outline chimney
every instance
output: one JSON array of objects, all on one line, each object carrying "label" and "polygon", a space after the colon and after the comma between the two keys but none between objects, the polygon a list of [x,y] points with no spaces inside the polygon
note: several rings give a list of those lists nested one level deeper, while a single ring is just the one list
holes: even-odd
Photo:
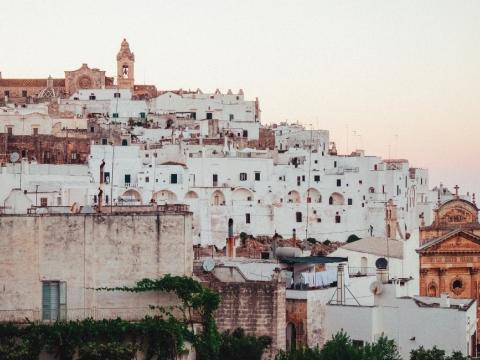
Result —
[{"label": "chimney", "polygon": [[345,303],[345,279],[344,266],[343,264],[339,264],[337,268],[337,289],[336,293],[337,297],[337,301],[336,304],[344,305]]},{"label": "chimney", "polygon": [[443,308],[450,308],[450,299],[448,293],[444,293],[446,292],[440,294],[440,307]]},{"label": "chimney", "polygon": [[101,212],[102,208],[102,203],[104,184],[104,170],[105,162],[103,159],[102,162],[100,166],[100,183],[98,195],[98,203],[97,212]]}]

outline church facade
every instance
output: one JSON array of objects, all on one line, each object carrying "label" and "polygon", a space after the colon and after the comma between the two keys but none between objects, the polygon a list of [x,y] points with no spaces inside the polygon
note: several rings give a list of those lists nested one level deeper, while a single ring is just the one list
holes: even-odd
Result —
[{"label": "church facade", "polygon": [[135,58],[134,54],[130,49],[129,44],[124,38],[116,57],[117,67],[116,84],[113,77],[107,77],[105,71],[95,68],[90,68],[87,64],[83,64],[79,69],[71,71],[65,71],[65,78],[51,78],[51,77],[32,79],[5,79],[0,75],[0,101],[20,104],[46,100],[58,97],[63,98],[67,98],[75,94],[78,90],[93,89],[106,89],[110,88],[123,89],[129,89],[134,97],[151,98],[157,96],[157,91],[155,86],[151,85],[135,85],[134,80],[134,66]]},{"label": "church facade", "polygon": [[[480,225],[478,219],[478,209],[475,203],[461,199],[458,196],[440,205],[435,211],[435,218],[431,226],[420,227],[420,246],[418,250],[420,263],[420,295],[438,297],[443,293],[448,293],[451,298],[463,298],[479,300],[480,292]],[[477,317],[480,318],[480,310],[477,306]]]}]

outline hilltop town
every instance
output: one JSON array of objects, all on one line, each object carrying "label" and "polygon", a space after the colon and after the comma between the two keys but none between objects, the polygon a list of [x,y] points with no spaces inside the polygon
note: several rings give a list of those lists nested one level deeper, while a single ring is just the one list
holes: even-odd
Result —
[{"label": "hilltop town", "polygon": [[[134,322],[153,312],[152,307],[176,304],[170,295],[101,292],[97,289],[130,286],[145,278],[160,278],[165,275],[190,277],[220,294],[221,301],[214,315],[220,331],[242,329],[251,336],[272,338],[264,357],[274,359],[277,353],[304,346],[320,348],[334,335],[343,330],[357,346],[376,341],[382,334],[395,341],[402,357],[407,359],[413,349],[438,347],[449,353],[459,351],[465,356],[477,355],[478,303],[480,276],[480,230],[475,195],[430,183],[428,169],[413,167],[407,159],[384,159],[359,149],[342,155],[327,130],[289,122],[262,124],[261,100],[241,90],[160,89],[155,85],[140,85],[135,79],[135,54],[125,38],[115,58],[117,73],[108,77],[105,71],[84,64],[60,78],[11,79],[0,73],[0,284],[0,322],[18,324],[94,319],[122,319]],[[182,356],[192,358],[193,351]]]}]

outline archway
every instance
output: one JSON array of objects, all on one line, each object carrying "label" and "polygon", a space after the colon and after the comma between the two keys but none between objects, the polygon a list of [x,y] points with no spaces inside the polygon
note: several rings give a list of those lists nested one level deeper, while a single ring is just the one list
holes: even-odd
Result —
[{"label": "archway", "polygon": [[198,194],[194,191],[190,190],[192,191],[188,191],[185,196],[185,199],[196,199],[198,198]]},{"label": "archway", "polygon": [[320,192],[317,189],[313,188],[309,188],[306,193],[307,202],[316,203],[321,203],[322,199]]},{"label": "archway", "polygon": [[136,202],[140,202],[141,204],[141,195],[138,191],[133,189],[129,189],[123,193],[120,199],[121,201],[133,203]]},{"label": "archway", "polygon": [[295,190],[291,190],[293,191],[288,192],[288,202],[291,203],[300,203],[301,201],[301,197],[299,192]]},{"label": "archway", "polygon": [[166,190],[160,190],[162,191],[158,191],[153,194],[152,198],[156,203],[160,202],[164,202],[171,203],[177,201],[177,196],[172,191]]},{"label": "archway", "polygon": [[243,202],[248,201],[252,201],[253,199],[253,192],[245,188],[236,188],[233,193],[232,198],[234,202],[241,201]]},{"label": "archway", "polygon": [[344,198],[342,194],[335,192],[336,193],[332,193],[329,199],[329,205],[344,205]]},{"label": "archway", "polygon": [[225,197],[223,193],[219,190],[215,190],[212,194],[211,199],[211,205],[217,206],[224,205],[225,205]]},{"label": "archway", "polygon": [[296,349],[296,329],[294,324],[290,322],[287,324],[286,331],[286,347],[287,351],[291,351]]}]

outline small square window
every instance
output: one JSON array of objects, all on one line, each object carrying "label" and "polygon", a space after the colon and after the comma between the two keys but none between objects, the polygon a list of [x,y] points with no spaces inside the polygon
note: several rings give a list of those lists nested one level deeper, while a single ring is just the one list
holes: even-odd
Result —
[{"label": "small square window", "polygon": [[240,173],[240,177],[239,175],[240,181],[246,181],[247,179],[247,173]]},{"label": "small square window", "polygon": [[353,199],[352,198],[348,198],[347,203],[348,201],[348,205],[353,205]]},{"label": "small square window", "polygon": [[259,181],[261,180],[261,176],[260,172],[255,172],[255,181]]},{"label": "small square window", "polygon": [[336,185],[337,187],[341,187],[341,179],[337,179],[336,181]]},{"label": "small square window", "polygon": [[302,222],[302,212],[296,212],[296,222],[298,223]]}]

